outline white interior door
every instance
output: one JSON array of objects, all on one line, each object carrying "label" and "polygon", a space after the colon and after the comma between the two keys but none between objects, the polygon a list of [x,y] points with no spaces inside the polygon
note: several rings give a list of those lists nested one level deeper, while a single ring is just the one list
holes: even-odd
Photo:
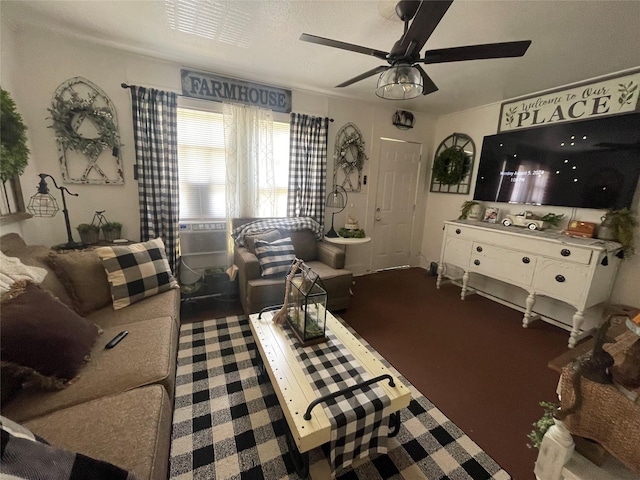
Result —
[{"label": "white interior door", "polygon": [[413,230],[417,188],[422,144],[381,139],[380,156],[380,166],[378,180],[372,241],[372,269],[377,270],[401,266],[409,265],[411,252],[411,242]]}]

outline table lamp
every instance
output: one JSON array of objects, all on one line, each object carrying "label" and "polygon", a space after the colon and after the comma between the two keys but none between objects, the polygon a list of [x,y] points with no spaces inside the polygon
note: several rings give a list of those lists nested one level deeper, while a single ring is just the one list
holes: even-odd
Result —
[{"label": "table lamp", "polygon": [[340,236],[336,232],[334,228],[334,217],[336,213],[340,213],[346,207],[347,201],[347,195],[346,190],[342,187],[338,185],[334,185],[332,190],[327,197],[325,205],[329,208],[335,208],[340,209],[332,213],[332,218],[331,227],[325,236],[333,238]]},{"label": "table lamp", "polygon": [[35,217],[51,217],[55,216],[59,209],[57,201],[49,191],[49,188],[45,179],[48,177],[52,180],[55,187],[61,191],[64,217],[68,239],[67,243],[56,246],[56,248],[63,249],[76,249],[85,248],[84,244],[73,241],[66,202],[65,196],[65,192],[73,196],[78,196],[78,194],[71,193],[67,188],[58,186],[54,178],[50,174],[40,173],[40,181],[37,193],[30,198],[27,208],[27,211]]}]

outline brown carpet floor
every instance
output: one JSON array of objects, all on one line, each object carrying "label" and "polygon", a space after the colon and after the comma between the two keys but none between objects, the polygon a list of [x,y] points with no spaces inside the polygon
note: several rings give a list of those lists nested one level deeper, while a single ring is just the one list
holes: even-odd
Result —
[{"label": "brown carpet floor", "polygon": [[[537,450],[528,448],[526,435],[532,430],[532,425],[543,413],[538,404],[541,400],[555,401],[558,375],[546,366],[549,361],[567,350],[569,332],[540,321],[533,322],[527,330],[521,327],[522,313],[477,295],[460,300],[460,287],[445,284],[439,291],[435,287],[435,278],[419,267],[378,273],[357,277],[349,310],[338,313],[416,387],[516,480],[530,480],[535,478],[533,471]],[[243,313],[239,304],[211,299],[183,304],[182,321],[188,322]]]},{"label": "brown carpet floor", "polygon": [[435,278],[419,267],[372,274],[356,278],[351,306],[340,315],[416,387],[469,436],[515,479],[534,479],[533,469],[538,450],[527,447],[527,435],[532,429],[532,425],[543,413],[538,404],[541,400],[556,401],[557,374],[546,366],[550,360],[567,350],[569,332],[540,321],[533,322],[527,329],[521,327],[522,313],[475,294],[461,301],[459,287],[449,284],[436,289]]}]

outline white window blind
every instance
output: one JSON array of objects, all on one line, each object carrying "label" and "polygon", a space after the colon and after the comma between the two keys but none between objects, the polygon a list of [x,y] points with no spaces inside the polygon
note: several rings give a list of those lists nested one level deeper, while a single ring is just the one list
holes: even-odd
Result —
[{"label": "white window blind", "polygon": [[[180,202],[180,220],[208,220],[225,218],[225,154],[223,116],[221,113],[184,108],[178,108],[178,147]],[[290,128],[288,123],[275,121],[273,127],[274,137],[273,141],[275,165],[277,216],[286,216],[289,163],[289,144]]]}]

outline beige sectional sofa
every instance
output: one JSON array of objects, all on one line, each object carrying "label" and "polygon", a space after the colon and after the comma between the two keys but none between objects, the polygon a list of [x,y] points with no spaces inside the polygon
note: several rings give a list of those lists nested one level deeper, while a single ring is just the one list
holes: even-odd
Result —
[{"label": "beige sectional sofa", "polygon": [[[327,291],[327,308],[332,311],[343,310],[349,307],[353,277],[352,272],[344,268],[345,262],[345,252],[338,246],[317,240],[312,230],[304,230],[294,231],[283,229],[278,229],[276,238],[291,238],[295,252],[295,256],[303,260],[313,271],[319,275],[322,287]],[[284,299],[285,281],[283,277],[272,278],[263,276],[260,263],[250,244],[246,246],[240,246],[236,244],[234,248],[234,263],[238,268],[239,293],[242,306],[246,314],[255,313],[266,307],[282,304]],[[256,220],[264,221],[269,219],[246,218],[234,218],[232,222],[233,230]],[[264,238],[269,238],[270,232],[266,232]],[[252,240],[261,239],[259,234]],[[282,219],[272,219],[277,221]]]},{"label": "beige sectional sofa", "polygon": [[[180,292],[175,288],[145,299],[120,310],[114,310],[109,296],[107,277],[95,251],[70,252],[54,254],[45,246],[27,246],[16,233],[0,237],[0,248],[6,256],[19,258],[25,265],[42,267],[48,272],[41,286],[102,330],[91,351],[90,358],[76,379],[61,390],[46,390],[34,387],[22,389],[2,404],[2,415],[24,426],[53,445],[111,463],[131,472],[139,479],[167,479],[179,328]],[[130,333],[115,348],[105,349],[106,343],[124,329]]]}]

